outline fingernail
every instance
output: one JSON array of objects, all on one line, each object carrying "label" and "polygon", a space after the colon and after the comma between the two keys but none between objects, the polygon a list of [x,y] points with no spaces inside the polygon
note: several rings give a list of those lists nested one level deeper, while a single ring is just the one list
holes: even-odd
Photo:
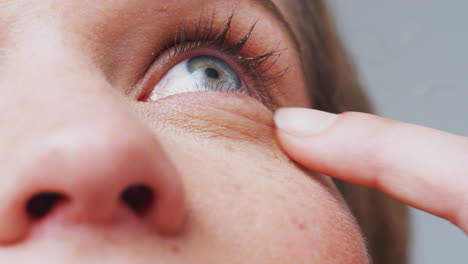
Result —
[{"label": "fingernail", "polygon": [[280,129],[292,135],[304,137],[308,136],[312,136],[320,133],[332,125],[336,119],[338,115],[318,110],[303,108],[281,108],[275,112],[274,119],[276,126]]}]

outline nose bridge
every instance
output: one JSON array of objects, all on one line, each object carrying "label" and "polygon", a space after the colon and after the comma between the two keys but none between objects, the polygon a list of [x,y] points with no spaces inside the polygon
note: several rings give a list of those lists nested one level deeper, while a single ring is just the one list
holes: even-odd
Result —
[{"label": "nose bridge", "polygon": [[[79,45],[73,44],[73,35],[69,34],[65,36],[65,32],[48,20],[39,20],[32,23],[15,27],[9,31],[6,37],[9,41],[1,47],[2,55],[0,62],[1,66],[0,79],[0,107],[7,107],[8,103],[19,100],[23,103],[21,107],[50,105],[52,100],[76,93],[75,100],[80,98],[76,96],[85,90],[95,89],[101,89],[105,86],[99,71],[93,64],[87,54],[79,50]],[[96,85],[97,81],[101,81],[101,85]]]},{"label": "nose bridge", "polygon": [[[48,68],[37,68],[38,64],[46,65],[52,62],[60,61],[61,67],[65,66],[63,62],[70,58],[74,50],[79,52],[83,42],[80,42],[79,35],[72,32],[67,32],[61,24],[49,14],[46,13],[42,14],[37,14],[34,19],[28,16],[19,16],[17,21],[6,29],[2,34],[2,38],[9,41],[2,42],[2,51],[5,62],[8,67],[17,70],[15,66],[19,66],[22,70],[32,70],[30,73],[45,71]],[[80,61],[83,57],[76,57],[71,62]]]},{"label": "nose bridge", "polygon": [[[100,70],[95,65],[92,60],[91,55],[81,50],[74,44],[70,44],[73,40],[63,38],[59,32],[44,30],[44,34],[33,33],[25,39],[18,39],[16,47],[5,57],[3,78],[1,85],[5,87],[4,91],[31,93],[36,96],[41,94],[54,95],[60,95],[88,90],[96,90],[106,87],[105,79]],[[101,85],[95,85],[99,81]]]},{"label": "nose bridge", "polygon": [[70,36],[64,37],[63,32],[55,28],[52,23],[41,21],[24,28],[12,41],[14,48],[10,45],[8,55],[3,58],[0,82],[0,93],[1,129],[6,132],[0,144],[6,150],[5,142],[26,142],[28,137],[43,137],[55,129],[61,129],[72,126],[75,131],[89,127],[103,131],[123,122],[129,122],[136,123],[122,104],[117,101],[118,93],[107,81],[100,70],[95,66],[90,55],[78,49]]}]

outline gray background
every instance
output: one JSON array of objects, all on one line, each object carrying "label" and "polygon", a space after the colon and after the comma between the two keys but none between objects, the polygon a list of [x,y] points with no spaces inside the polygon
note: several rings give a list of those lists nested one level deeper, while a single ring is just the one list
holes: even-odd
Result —
[{"label": "gray background", "polygon": [[[364,0],[329,0],[342,37],[360,72],[361,78],[377,108],[379,114],[386,117],[427,126],[466,136],[468,136],[468,120],[466,116],[468,112],[468,25],[468,0],[400,0],[386,1]],[[446,221],[416,210],[411,210],[412,250],[411,259],[413,264],[468,263],[468,237],[462,232]]]}]

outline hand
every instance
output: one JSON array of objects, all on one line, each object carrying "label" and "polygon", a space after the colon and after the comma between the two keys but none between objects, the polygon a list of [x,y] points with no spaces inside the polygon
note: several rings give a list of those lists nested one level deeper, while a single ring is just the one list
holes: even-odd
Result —
[{"label": "hand", "polygon": [[414,207],[446,219],[458,226],[468,234],[468,138],[428,128],[387,119],[364,113],[349,112],[337,115],[316,110],[299,108],[285,108],[277,111],[275,117],[278,139],[285,152],[293,159],[311,170],[355,184],[380,190],[400,201]]}]

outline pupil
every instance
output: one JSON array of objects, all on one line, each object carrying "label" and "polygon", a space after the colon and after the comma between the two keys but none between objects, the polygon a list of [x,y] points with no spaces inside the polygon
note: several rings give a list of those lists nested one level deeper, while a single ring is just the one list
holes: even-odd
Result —
[{"label": "pupil", "polygon": [[218,71],[212,68],[206,68],[205,70],[205,74],[206,74],[208,78],[216,79],[219,78],[219,74]]}]

